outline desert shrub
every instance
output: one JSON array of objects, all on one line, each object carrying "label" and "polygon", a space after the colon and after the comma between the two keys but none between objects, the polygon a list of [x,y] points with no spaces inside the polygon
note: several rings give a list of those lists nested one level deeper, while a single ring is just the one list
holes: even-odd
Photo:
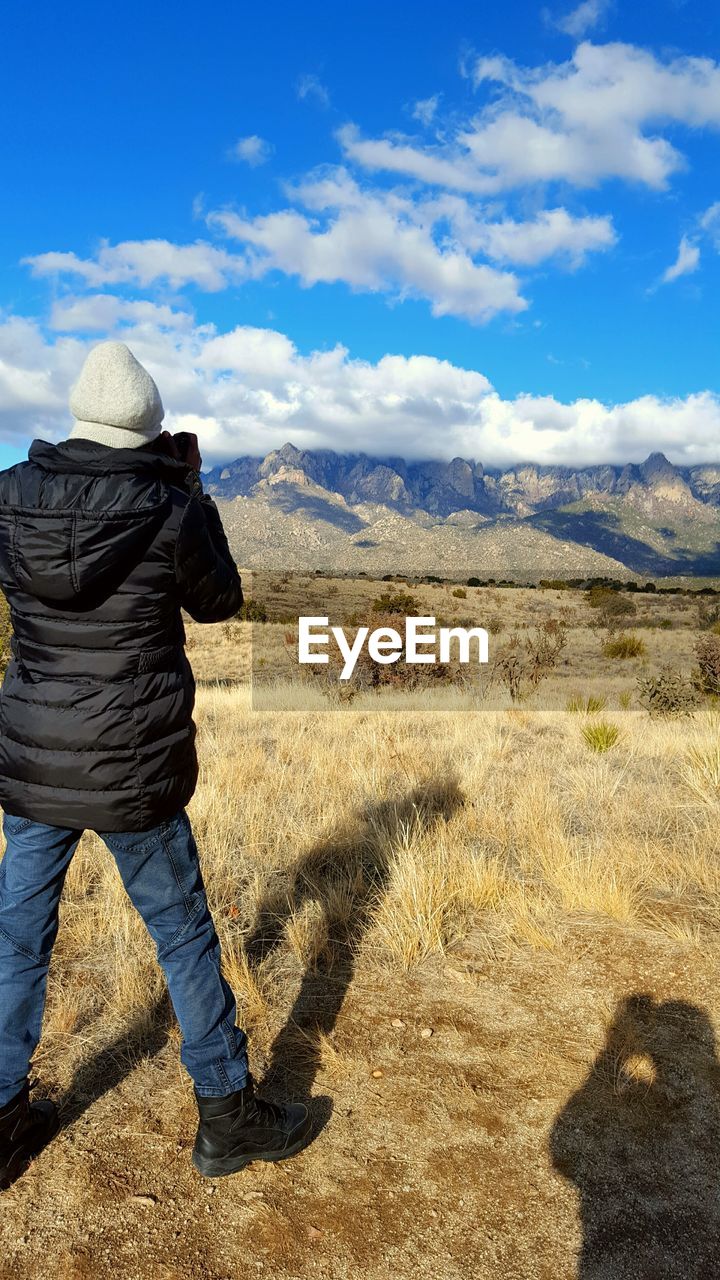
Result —
[{"label": "desert shrub", "polygon": [[434,616],[437,627],[460,627],[471,628],[480,625],[476,620],[468,616],[459,615],[449,616],[435,610]]},{"label": "desert shrub", "polygon": [[697,617],[697,626],[699,630],[711,631],[715,634],[720,634],[720,605],[708,605],[703,600],[698,604]]},{"label": "desert shrub", "polygon": [[633,599],[615,593],[600,607],[597,620],[599,626],[604,627],[611,634],[629,624],[637,615],[637,607]]},{"label": "desert shrub", "polygon": [[653,716],[671,716],[691,713],[698,700],[698,694],[692,682],[680,673],[669,667],[664,667],[659,673],[637,678],[638,699],[641,705]]},{"label": "desert shrub", "polygon": [[246,598],[237,614],[235,616],[238,620],[254,622],[268,622],[267,608],[262,602],[251,598]]},{"label": "desert shrub", "polygon": [[467,591],[463,588],[457,588],[452,591],[452,596],[461,599],[467,599]]},{"label": "desert shrub", "polygon": [[720,695],[720,636],[712,633],[704,633],[696,642],[694,651],[697,663],[697,667],[694,676],[694,682],[698,690],[703,693],[713,695]]},{"label": "desert shrub", "polygon": [[590,588],[585,594],[585,602],[591,608],[598,611],[596,625],[607,628],[610,632],[625,625],[629,620],[637,615],[637,607],[634,600],[627,595],[615,589],[605,586],[596,585]]},{"label": "desert shrub", "polygon": [[524,700],[545,680],[555,668],[567,642],[567,630],[563,624],[551,619],[534,631],[529,630],[521,637],[516,631],[497,653],[491,672],[491,679],[503,685],[508,691],[513,702]]},{"label": "desert shrub", "polygon": [[[321,666],[304,668],[304,678],[320,684],[330,696],[339,696],[342,701],[351,701],[360,692],[366,690],[392,689],[409,691],[440,686],[464,686],[468,684],[468,668],[458,662],[423,664],[406,663],[401,656],[395,663],[375,663],[364,646],[357,659],[352,675],[346,680],[339,680],[345,660],[336,648],[330,650],[328,663]],[[407,615],[381,614],[369,618],[354,613],[348,621],[351,628],[366,626],[371,630],[386,628],[404,634]],[[354,635],[348,631],[348,642],[353,643]]]},{"label": "desert shrub", "polygon": [[489,635],[495,636],[500,634],[504,630],[502,621],[498,616],[494,616],[486,620],[485,627]]},{"label": "desert shrub", "polygon": [[416,598],[408,593],[398,592],[393,594],[389,592],[385,592],[373,602],[372,608],[374,612],[389,615],[417,616],[420,611],[420,605]]},{"label": "desert shrub", "polygon": [[630,708],[632,704],[632,700],[633,696],[631,690],[623,690],[618,697],[618,704],[621,709],[626,710]]},{"label": "desert shrub", "polygon": [[3,675],[6,667],[11,655],[10,643],[12,635],[12,629],[9,606],[5,597],[0,592],[0,676]]},{"label": "desert shrub", "polygon": [[467,581],[467,586],[472,587],[481,587],[481,580],[476,577],[470,577]]},{"label": "desert shrub", "polygon": [[604,720],[599,720],[586,723],[581,730],[583,738],[590,749],[599,753],[604,753],[611,749],[619,740],[621,735],[618,726]]},{"label": "desert shrub", "polygon": [[585,603],[591,608],[599,608],[605,605],[609,599],[613,598],[617,594],[614,590],[608,586],[594,585],[587,590],[585,594]]},{"label": "desert shrub", "polygon": [[642,656],[646,653],[646,646],[644,641],[639,637],[633,634],[624,634],[619,636],[612,637],[605,641],[602,647],[602,652],[605,657],[616,659],[623,659],[636,658]]}]

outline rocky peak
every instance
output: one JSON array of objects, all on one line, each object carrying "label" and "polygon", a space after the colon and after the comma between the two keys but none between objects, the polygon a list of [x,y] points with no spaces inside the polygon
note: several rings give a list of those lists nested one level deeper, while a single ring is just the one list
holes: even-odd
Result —
[{"label": "rocky peak", "polygon": [[258,468],[258,473],[261,478],[267,478],[276,472],[285,468],[296,469],[302,469],[303,453],[288,441],[278,450],[271,451],[262,461]]},{"label": "rocky peak", "polygon": [[692,494],[688,485],[680,473],[669,461],[663,452],[652,452],[639,468],[640,476],[645,486],[651,490],[654,497],[677,502],[692,498]]},{"label": "rocky peak", "polygon": [[449,464],[447,470],[447,483],[454,490],[463,496],[473,498],[475,494],[475,479],[472,465],[460,457],[456,457]]}]

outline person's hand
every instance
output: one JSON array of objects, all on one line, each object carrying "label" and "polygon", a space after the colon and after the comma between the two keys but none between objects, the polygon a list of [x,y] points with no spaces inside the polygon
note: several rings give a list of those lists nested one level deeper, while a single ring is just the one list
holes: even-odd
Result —
[{"label": "person's hand", "polygon": [[165,429],[161,434],[164,446],[169,456],[188,465],[191,469],[199,472],[202,464],[197,435],[189,432],[180,432],[174,435]]}]

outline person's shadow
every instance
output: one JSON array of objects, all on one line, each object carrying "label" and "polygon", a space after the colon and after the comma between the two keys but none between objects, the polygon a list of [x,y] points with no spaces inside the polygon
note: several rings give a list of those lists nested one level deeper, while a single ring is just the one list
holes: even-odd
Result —
[{"label": "person's shadow", "polygon": [[[270,1094],[279,1092],[308,1100],[322,1062],[323,1046],[333,1030],[355,972],[359,948],[385,893],[394,857],[402,860],[402,844],[418,833],[431,838],[433,830],[446,823],[462,802],[462,795],[454,778],[425,784],[398,798],[370,804],[322,837],[291,867],[288,880],[262,902],[245,945],[250,968],[257,969],[279,946],[291,921],[307,901],[318,905],[320,913],[317,948],[305,970],[296,999],[283,1026],[272,1043],[261,1088]],[[325,1123],[331,1110],[331,1100],[316,1098],[313,1103],[316,1123]]]},{"label": "person's shadow", "polygon": [[[354,974],[357,951],[385,890],[393,853],[403,839],[420,832],[428,833],[448,819],[463,800],[454,779],[424,784],[405,796],[370,805],[361,813],[348,815],[346,823],[330,831],[290,868],[287,881],[262,902],[245,945],[250,967],[257,967],[280,945],[293,913],[311,898],[322,910],[321,947],[305,973],[290,1014],[274,1042],[261,1088],[267,1092],[308,1098],[321,1063],[323,1036],[331,1033]],[[71,1126],[87,1109],[126,1078],[144,1057],[153,1058],[165,1048],[174,1018],[166,990],[119,1035],[90,1058],[79,1063],[70,1084],[58,1099],[62,1128]],[[329,1099],[315,1099],[313,1106],[317,1132],[331,1114]]]},{"label": "person's shadow", "polygon": [[59,1109],[61,1128],[69,1128],[96,1102],[123,1082],[144,1058],[154,1058],[166,1047],[174,1020],[174,1015],[167,991],[165,988],[148,1008],[136,1015],[131,1024],[109,1043],[105,1045],[89,1058],[79,1062],[67,1087],[56,1100]]},{"label": "person's shadow", "polygon": [[717,1280],[720,1275],[720,1070],[713,1027],[705,1011],[685,1001],[655,1002],[650,996],[637,994],[625,1000],[617,1010],[603,1047],[582,1086],[570,1099],[554,1123],[549,1148],[554,1167],[577,1187],[583,1236],[577,1280]]}]

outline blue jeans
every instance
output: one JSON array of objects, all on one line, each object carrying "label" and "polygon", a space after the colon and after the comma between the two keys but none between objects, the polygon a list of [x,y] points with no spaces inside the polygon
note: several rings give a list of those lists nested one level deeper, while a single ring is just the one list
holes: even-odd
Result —
[{"label": "blue jeans", "polygon": [[[220,969],[220,946],[208,906],[191,824],[184,810],[152,830],[138,833],[99,833],[115,859],[126,890],[154,940],[183,1038],[181,1059],[201,1096],[224,1097],[248,1083],[247,1044],[245,1034],[235,1025],[236,1005],[234,996]],[[40,824],[24,818],[3,815],[3,828],[7,844],[0,868],[0,1108],[13,1098],[24,1084],[40,1036],[49,963],[58,928],[58,911],[65,875],[83,831]]]}]

